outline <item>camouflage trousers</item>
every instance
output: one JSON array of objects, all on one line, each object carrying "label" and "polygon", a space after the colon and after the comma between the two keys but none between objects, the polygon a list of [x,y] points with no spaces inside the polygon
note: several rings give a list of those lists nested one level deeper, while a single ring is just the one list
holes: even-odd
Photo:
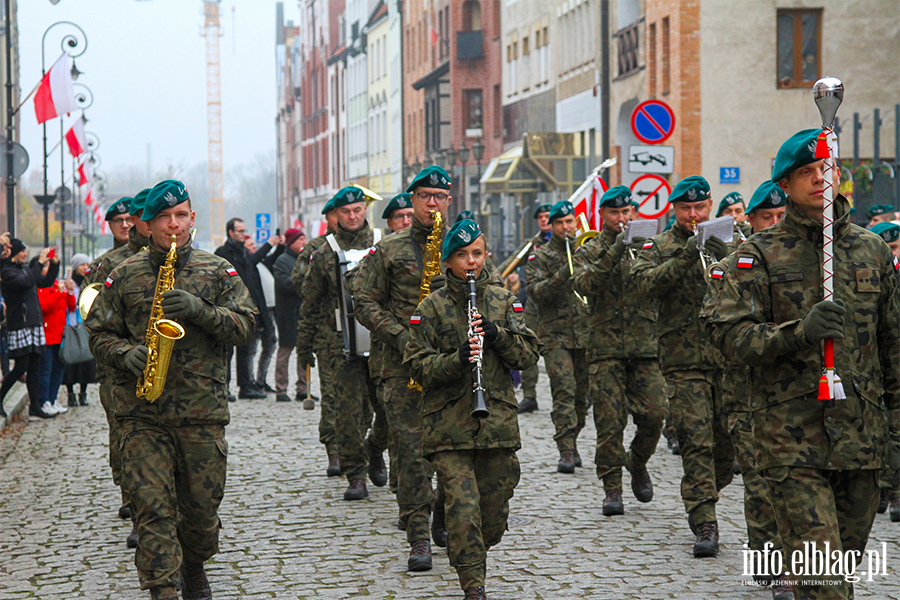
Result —
[{"label": "camouflage trousers", "polygon": [[749,549],[762,550],[766,542],[771,542],[775,550],[782,549],[782,541],[778,531],[768,484],[758,471],[756,464],[751,412],[732,412],[729,416],[729,429],[737,460],[740,466],[744,490],[744,510],[747,527]]},{"label": "camouflage trousers", "polygon": [[429,519],[434,496],[431,481],[432,467],[424,456],[422,447],[424,428],[422,413],[422,392],[408,387],[409,378],[391,377],[384,381],[385,412],[396,447],[397,481],[397,493],[396,497],[401,518],[405,517],[407,522],[406,532],[408,543],[429,538]]},{"label": "camouflage trousers", "polygon": [[551,417],[555,427],[555,438],[559,451],[575,449],[578,435],[584,427],[590,400],[588,367],[585,349],[559,349],[545,350],[543,356],[550,383],[553,405]]},{"label": "camouflage trousers", "polygon": [[630,446],[630,459],[635,466],[644,466],[656,450],[666,413],[665,383],[656,358],[643,360],[604,359],[590,364],[591,397],[593,401],[593,416],[597,434],[595,461],[598,478],[602,480],[606,492],[622,488],[622,468],[627,460],[623,441],[628,415],[631,414],[637,429]]},{"label": "camouflage trousers", "polygon": [[721,373],[717,370],[685,370],[666,373],[665,377],[671,415],[680,447],[683,469],[681,493],[686,512],[692,516],[695,524],[716,520],[715,504],[718,499],[718,492],[732,481],[735,456],[733,444],[728,431],[727,412],[721,392]]},{"label": "camouflage trousers", "polygon": [[[392,494],[397,492],[397,472],[396,455],[397,453],[396,442],[388,424],[386,415],[384,412],[384,382],[379,378],[373,377],[376,389],[376,403],[381,406],[381,413],[384,419],[384,426],[386,430],[387,449],[389,457],[389,488]],[[379,419],[378,412],[376,412],[375,419],[370,437],[375,437],[377,441],[382,439],[381,426]]]},{"label": "camouflage trousers", "polygon": [[179,569],[183,559],[195,562],[204,562],[218,552],[219,517],[218,508],[223,498],[226,478],[226,460],[228,449],[223,426],[164,427],[142,420],[120,419],[123,478],[131,493],[131,504],[139,531],[140,543],[134,556],[141,589],[157,587],[174,589],[180,579]]},{"label": "camouflage trousers", "polygon": [[335,436],[335,401],[333,379],[335,373],[340,365],[345,359],[342,351],[325,349],[316,353],[321,395],[320,403],[319,440],[326,448],[326,452],[329,457],[338,453],[334,440]]},{"label": "camouflage trousers", "polygon": [[446,517],[448,532],[448,552],[450,564],[456,568],[462,589],[484,586],[487,550],[500,542],[506,529],[509,512],[509,502],[520,479],[519,461],[513,449],[487,449],[483,450],[464,450],[433,453],[430,457],[438,476],[439,483],[445,495]]},{"label": "camouflage trousers", "polygon": [[535,364],[521,371],[523,397],[536,399],[537,397],[536,387],[539,379],[539,370],[538,363]]},{"label": "camouflage trousers", "polygon": [[374,452],[381,453],[390,448],[390,434],[384,407],[383,384],[373,378],[374,394],[374,399],[372,403],[372,410],[374,414],[374,419],[367,437],[367,442]]},{"label": "camouflage trousers", "polygon": [[[828,542],[829,553],[858,551],[863,559],[855,562],[865,564],[863,556],[878,506],[878,471],[830,471],[800,467],[774,467],[763,472],[771,491],[774,513],[783,542],[785,557],[791,580],[799,580],[800,585],[794,585],[795,600],[853,599],[853,586],[840,576],[817,575],[813,566],[805,560],[801,562],[810,573],[801,575],[795,572],[792,562],[794,556],[805,557],[810,555],[810,547],[823,552]],[[827,580],[834,585],[814,585],[803,583],[809,580]]]},{"label": "camouflage trousers", "polygon": [[356,479],[365,479],[368,461],[364,449],[364,440],[372,421],[372,410],[375,400],[375,387],[369,375],[366,357],[355,356],[342,359],[333,375],[335,422],[334,440],[341,467],[341,473],[350,481]]},{"label": "camouflage trousers", "polygon": [[112,474],[113,483],[120,488],[122,499],[122,506],[130,506],[130,497],[127,486],[123,485],[121,479],[122,462],[121,451],[121,426],[114,415],[114,409],[112,405],[113,393],[112,377],[100,377],[99,393],[101,405],[104,409],[109,429],[109,463]]}]

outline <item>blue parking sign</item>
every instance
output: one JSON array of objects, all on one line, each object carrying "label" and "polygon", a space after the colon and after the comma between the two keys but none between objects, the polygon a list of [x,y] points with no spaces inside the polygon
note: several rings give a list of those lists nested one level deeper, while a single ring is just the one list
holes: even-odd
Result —
[{"label": "blue parking sign", "polygon": [[264,243],[268,240],[271,234],[269,229],[260,229],[256,229],[255,241],[257,245]]},{"label": "blue parking sign", "polygon": [[740,167],[720,167],[720,184],[740,184]]}]

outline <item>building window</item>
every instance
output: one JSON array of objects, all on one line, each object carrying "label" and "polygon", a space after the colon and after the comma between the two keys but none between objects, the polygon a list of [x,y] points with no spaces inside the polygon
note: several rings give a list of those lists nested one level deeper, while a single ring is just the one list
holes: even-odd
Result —
[{"label": "building window", "polygon": [[502,133],[502,122],[501,115],[503,114],[501,96],[500,85],[494,85],[493,92],[494,100],[493,131],[495,137],[500,137]]},{"label": "building window", "polygon": [[636,22],[631,25],[618,31],[616,34],[618,41],[618,77],[622,78],[637,72],[640,68],[639,61],[639,22]]},{"label": "building window", "polygon": [[665,95],[670,92],[670,27],[669,16],[662,19],[662,51],[661,64],[662,70],[661,93]]},{"label": "building window", "polygon": [[529,37],[525,36],[522,41],[522,53],[524,57],[530,53],[529,42]]},{"label": "building window", "polygon": [[651,23],[648,29],[648,41],[647,54],[649,69],[648,77],[649,89],[649,93],[652,98],[656,96],[657,77],[656,66],[657,68],[656,57],[656,23]]},{"label": "building window", "polygon": [[466,0],[463,5],[463,31],[476,31],[482,29],[481,16],[481,8],[479,0]]},{"label": "building window", "polygon": [[777,11],[777,87],[784,88],[811,87],[820,76],[821,52],[821,9],[786,9]]},{"label": "building window", "polygon": [[483,125],[483,95],[480,89],[474,90],[464,90],[464,129],[481,129]]},{"label": "building window", "polygon": [[535,48],[536,50],[540,48],[541,46],[541,31],[540,29],[536,29],[534,33],[535,41]]}]

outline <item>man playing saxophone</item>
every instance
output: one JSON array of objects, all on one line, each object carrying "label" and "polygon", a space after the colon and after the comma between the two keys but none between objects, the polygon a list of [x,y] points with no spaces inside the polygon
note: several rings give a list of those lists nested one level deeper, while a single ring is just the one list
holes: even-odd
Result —
[{"label": "man playing saxophone", "polygon": [[[412,571],[430,570],[432,565],[429,537],[429,518],[433,496],[431,484],[431,466],[422,454],[423,419],[421,414],[422,390],[410,388],[410,368],[403,364],[403,356],[409,337],[409,319],[419,302],[424,268],[441,273],[440,245],[444,227],[435,233],[435,215],[447,216],[445,212],[450,202],[450,177],[441,167],[433,166],[422,170],[409,185],[413,211],[412,227],[388,235],[375,246],[374,253],[362,261],[352,284],[358,320],[384,343],[380,376],[384,385],[384,404],[389,427],[397,448],[398,484],[397,499],[401,522],[406,521],[407,539],[410,545],[408,568]],[[445,546],[446,534],[443,525],[443,507],[435,505],[435,542]],[[426,264],[429,253],[434,257],[433,264]],[[437,252],[428,252],[429,242]]]},{"label": "man playing saxophone", "polygon": [[[254,305],[239,276],[226,260],[190,246],[190,232],[195,220],[189,196],[182,182],[167,180],[156,185],[148,195],[141,219],[150,225],[149,249],[125,260],[110,274],[86,321],[94,356],[115,370],[112,405],[121,428],[122,481],[128,488],[141,540],[134,559],[142,589],[149,589],[154,600],[177,599],[176,586],[181,580],[183,600],[198,600],[212,597],[202,563],[217,553],[220,522],[217,511],[224,494],[227,448],[223,427],[229,422],[226,380],[227,351],[230,345],[249,343],[255,332]],[[172,287],[158,298],[164,317],[180,324],[187,334],[175,343],[161,396],[151,403],[136,394],[137,379],[143,374],[149,352],[144,340],[160,270],[164,274],[172,268]],[[177,248],[172,261],[165,260],[173,241]]]}]

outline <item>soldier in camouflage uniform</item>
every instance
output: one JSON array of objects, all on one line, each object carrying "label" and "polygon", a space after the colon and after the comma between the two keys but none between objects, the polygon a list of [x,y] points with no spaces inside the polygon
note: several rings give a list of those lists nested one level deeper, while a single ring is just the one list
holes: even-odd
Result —
[{"label": "soldier in camouflage uniform", "polygon": [[[483,268],[486,257],[484,239],[473,220],[459,221],[447,234],[441,254],[447,270],[445,286],[426,297],[410,318],[410,340],[404,358],[413,375],[423,386],[424,452],[431,460],[447,499],[448,551],[450,562],[456,569],[466,600],[483,600],[487,551],[500,542],[507,527],[509,503],[521,474],[515,451],[521,446],[517,420],[517,404],[508,370],[526,368],[538,359],[538,341],[524,323],[524,309],[512,293],[491,283],[492,278]],[[472,359],[482,353],[484,399],[491,415],[479,421],[471,416],[474,406]],[[467,335],[469,315],[467,311],[468,289],[465,277],[467,271],[474,271],[476,278],[476,304],[479,314],[473,324],[475,333],[483,335],[483,347]]]},{"label": "soldier in camouflage uniform", "polygon": [[[443,216],[450,201],[450,177],[440,166],[431,166],[418,173],[408,188],[414,213],[412,227],[390,235],[376,245],[374,253],[362,263],[354,280],[354,294],[359,322],[368,328],[384,344],[380,376],[384,383],[385,406],[391,432],[397,444],[398,489],[397,500],[402,521],[405,516],[407,539],[411,547],[407,567],[414,571],[431,569],[432,563],[428,526],[433,496],[431,484],[431,466],[422,454],[422,391],[409,388],[410,370],[403,362],[403,353],[409,339],[409,320],[419,301],[427,238],[432,233],[434,225],[433,213],[438,212]],[[444,512],[435,507],[436,519],[439,523]],[[435,542],[446,543],[440,534]]]},{"label": "soldier in camouflage uniform", "polygon": [[[374,242],[374,233],[367,221],[365,195],[356,187],[345,187],[338,191],[332,200],[338,222],[336,232],[326,238],[327,242],[313,254],[302,287],[302,303],[299,317],[297,347],[301,366],[315,366],[313,354],[314,340],[322,320],[328,323],[327,335],[344,347],[337,328],[336,312],[339,308],[339,295],[342,289],[337,277],[338,255],[331,246],[332,242],[342,250],[371,248]],[[348,487],[344,493],[344,500],[358,500],[368,497],[366,483],[367,459],[363,445],[365,436],[371,422],[375,391],[374,384],[369,376],[366,358],[362,356],[342,356],[333,365],[332,381],[335,425],[334,440],[342,473],[348,480]]]},{"label": "soldier in camouflage uniform", "polygon": [[85,275],[84,286],[97,279],[88,277],[92,270],[106,268],[111,271],[107,264],[104,268],[104,262],[113,252],[129,245],[133,227],[129,212],[129,208],[133,198],[129,197],[122,197],[108,208],[105,219],[113,236],[113,248],[107,251],[90,263],[89,268]]},{"label": "soldier in camouflage uniform", "polygon": [[[539,377],[539,366],[536,364],[521,371],[523,399],[519,405],[519,413],[528,413],[538,410],[536,388]],[[531,240],[531,254],[549,241],[552,233],[549,221],[549,215],[552,208],[552,204],[541,204],[534,209],[533,218],[537,221],[538,231]],[[524,300],[526,325],[533,331],[537,331],[537,314],[536,303]],[[511,262],[516,259],[516,254],[513,254],[498,267],[498,273],[503,273]],[[522,282],[526,289],[526,296],[528,289],[528,280]]]},{"label": "soldier in camouflage uniform", "polygon": [[[146,197],[150,190],[145,188],[133,198],[123,198],[111,207],[107,214],[108,219],[114,211],[121,216],[119,204],[125,209],[124,215],[131,217],[132,226],[128,228],[128,242],[104,253],[93,262],[85,276],[84,287],[92,283],[103,283],[115,267],[147,246],[150,233],[149,225],[140,219]],[[121,489],[122,503],[119,509],[119,516],[124,519],[132,517],[128,489],[121,480],[120,428],[111,402],[113,398],[112,389],[115,373],[114,369],[98,360],[96,374],[99,384],[99,396],[106,415],[109,428],[109,460],[114,484]],[[127,548],[135,548],[138,542],[137,522],[132,518],[133,528],[126,541]]]},{"label": "soldier in camouflage uniform", "polygon": [[560,454],[557,471],[561,473],[572,473],[581,463],[576,444],[578,435],[584,426],[589,403],[589,379],[586,352],[588,333],[587,307],[572,287],[570,253],[575,251],[573,235],[576,227],[575,214],[571,202],[561,201],[554,205],[549,218],[552,229],[551,240],[528,258],[526,273],[530,303],[536,304],[538,326],[537,333],[542,343],[542,352],[550,381],[553,406],[551,415],[555,428],[555,438]]},{"label": "soldier in camouflage uniform", "polygon": [[[633,213],[630,190],[624,186],[615,186],[603,194],[600,205],[603,227],[600,234],[580,248],[576,254],[577,264],[574,280],[575,290],[584,295],[589,304],[590,336],[587,346],[594,420],[597,432],[595,460],[598,478],[602,480],[606,496],[603,502],[603,514],[609,516],[625,513],[622,495],[622,466],[627,467],[632,476],[631,490],[640,502],[649,502],[653,496],[652,481],[646,466],[658,443],[666,413],[665,383],[659,367],[656,335],[659,301],[655,298],[635,298],[629,282],[630,262],[627,257],[623,230]],[[630,413],[637,428],[627,455],[623,443],[624,430]],[[636,237],[631,251],[639,249],[645,240]]]},{"label": "soldier in camouflage uniform", "polygon": [[[715,556],[718,552],[718,526],[715,507],[719,491],[733,479],[734,449],[727,428],[727,410],[721,394],[722,356],[711,343],[699,319],[707,289],[707,284],[695,233],[696,224],[708,220],[712,204],[708,182],[701,177],[688,177],[677,184],[669,197],[674,207],[676,221],[673,227],[646,242],[632,267],[633,288],[638,295],[660,300],[658,335],[660,365],[666,381],[670,410],[680,447],[683,469],[681,493],[692,531],[697,536],[693,549],[694,557]],[[706,250],[720,260],[728,254],[728,245],[715,237],[706,242]]]},{"label": "soldier in camouflage uniform", "polygon": [[[319,314],[315,320],[316,326],[312,341],[312,349],[318,359],[317,365],[321,398],[320,403],[319,440],[325,447],[328,459],[327,476],[332,477],[341,476],[340,463],[337,448],[334,442],[335,420],[335,403],[332,377],[336,368],[344,358],[342,341],[333,324],[333,313],[329,314],[322,307],[318,307]],[[327,233],[309,241],[299,255],[291,274],[291,281],[298,296],[303,297],[303,283],[313,254],[327,244],[326,237],[329,233],[334,233],[337,229],[337,218],[331,199],[321,211],[327,222]]]},{"label": "soldier in camouflage uniform", "polygon": [[722,199],[717,210],[716,217],[731,216],[735,219],[735,228],[736,232],[745,238],[750,236],[752,232],[751,224],[748,221],[748,215],[747,206],[742,195],[738,192],[731,192]]},{"label": "soldier in camouflage uniform", "polygon": [[[217,510],[224,494],[227,448],[224,429],[229,421],[226,381],[227,350],[230,345],[248,343],[254,335],[254,305],[245,287],[229,263],[209,253],[191,248],[190,230],[195,220],[187,192],[182,183],[168,180],[155,185],[147,197],[141,220],[149,223],[153,237],[148,252],[140,252],[121,263],[106,280],[86,323],[92,351],[99,360],[115,369],[112,405],[121,428],[123,480],[128,486],[140,533],[140,545],[134,557],[142,589],[149,589],[154,600],[174,600],[180,578],[183,600],[198,600],[212,596],[202,563],[217,553],[220,522]],[[186,332],[175,344],[162,395],[153,403],[136,396],[137,381],[147,363],[148,349],[144,342],[160,266],[164,263],[172,235],[176,236],[178,255],[175,266],[174,289],[162,294],[161,307],[166,317],[178,321]]]},{"label": "soldier in camouflage uniform", "polygon": [[[727,359],[750,366],[749,396],[758,467],[768,482],[776,519],[787,556],[803,551],[805,543],[843,553],[864,551],[878,505],[879,472],[900,468],[900,380],[896,366],[900,348],[900,304],[896,272],[900,266],[879,237],[850,223],[848,201],[839,195],[834,201],[834,297],[838,302],[822,301],[822,223],[826,175],[823,161],[815,157],[817,129],[801,131],[784,142],[776,157],[772,178],[788,195],[785,220],[753,236],[741,246],[726,273],[719,302],[709,318],[715,339]],[[791,567],[792,578],[802,582],[793,589],[796,598],[853,598],[853,586],[838,575],[830,577],[814,572],[801,574]],[[822,339],[834,338],[835,372],[842,377],[846,399],[819,402],[817,392],[823,371]],[[838,189],[839,171],[833,172],[832,189]]]},{"label": "soldier in camouflage uniform", "polygon": [[[772,583],[773,600],[793,600],[793,595],[784,577],[772,577],[772,567],[777,559],[790,561],[783,553],[783,543],[776,524],[770,491],[757,466],[753,439],[752,416],[749,398],[746,393],[749,374],[746,366],[728,361],[723,370],[722,394],[729,411],[728,425],[744,487],[744,513],[748,537],[747,546],[752,550],[765,552],[752,555],[755,562],[751,566],[756,581],[766,585]],[[754,226],[751,235],[780,221],[786,207],[786,196],[779,186],[767,180],[756,189],[747,208],[748,221]],[[719,266],[712,269],[708,293],[701,316],[702,320],[706,321],[719,302],[720,292],[724,274],[735,260],[735,254],[730,254],[721,261]],[[773,562],[766,564],[760,563],[766,555]]]}]

